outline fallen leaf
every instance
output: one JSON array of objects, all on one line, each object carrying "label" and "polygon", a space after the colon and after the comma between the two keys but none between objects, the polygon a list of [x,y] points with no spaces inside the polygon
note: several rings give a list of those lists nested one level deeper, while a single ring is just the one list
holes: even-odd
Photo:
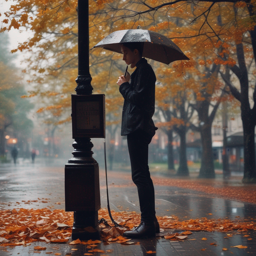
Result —
[{"label": "fallen leaf", "polygon": [[46,250],[46,247],[39,246],[35,246],[34,249],[35,250]]},{"label": "fallen leaf", "polygon": [[202,250],[201,248],[201,251],[205,251],[206,249],[207,248],[203,248]]},{"label": "fallen leaf", "polygon": [[58,228],[65,228],[69,227],[69,226],[63,223],[57,223]]},{"label": "fallen leaf", "polygon": [[208,239],[204,237],[200,240],[206,240]]},{"label": "fallen leaf", "polygon": [[229,249],[226,248],[222,248],[223,251],[227,251]]},{"label": "fallen leaf", "polygon": [[216,243],[210,243],[210,245],[218,246],[217,245]]},{"label": "fallen leaf", "polygon": [[150,254],[155,254],[157,252],[155,251],[148,251],[145,253]]},{"label": "fallen leaf", "polygon": [[10,241],[4,238],[4,237],[0,237],[0,243],[8,243]]},{"label": "fallen leaf", "polygon": [[105,251],[103,250],[97,249],[93,249],[88,251],[89,252],[94,252],[105,253]]},{"label": "fallen leaf", "polygon": [[241,249],[246,249],[247,247],[248,246],[239,245],[235,245],[237,246],[233,246],[233,247]]},{"label": "fallen leaf", "polygon": [[176,236],[176,238],[180,239],[178,240],[183,240],[187,238],[187,236]]},{"label": "fallen leaf", "polygon": [[82,243],[80,239],[79,238],[75,240],[74,240],[68,244],[72,245],[81,244]]},{"label": "fallen leaf", "polygon": [[185,231],[180,234],[182,235],[191,235],[193,233],[190,231]]},{"label": "fallen leaf", "polygon": [[165,239],[170,239],[175,237],[175,235],[171,235],[167,236],[164,236]]}]

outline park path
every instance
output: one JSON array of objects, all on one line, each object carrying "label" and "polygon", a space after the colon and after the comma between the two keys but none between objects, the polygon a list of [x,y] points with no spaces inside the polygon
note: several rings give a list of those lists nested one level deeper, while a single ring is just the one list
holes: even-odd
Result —
[{"label": "park path", "polygon": [[[255,196],[255,185],[244,186],[238,178],[232,178],[228,184],[218,179],[213,181],[190,178],[180,179],[172,177],[152,175],[155,186],[156,198],[156,211],[158,216],[177,216],[182,220],[203,218],[224,219],[236,220],[237,218],[255,220],[256,212],[256,204],[250,203],[252,192]],[[64,210],[64,167],[51,167],[27,164],[22,166],[6,165],[0,165],[0,210],[24,208],[29,209],[40,209],[44,208]],[[108,245],[100,244],[98,248],[104,250],[107,255],[149,255],[147,251],[155,251],[155,255],[231,255],[241,255],[256,254],[256,231],[250,231],[244,238],[244,233],[228,237],[226,233],[214,232],[194,232],[187,241],[170,241],[160,238],[140,240],[138,245],[126,245],[114,244]],[[136,188],[133,184],[129,172],[109,172],[110,205],[112,210],[119,211],[132,211],[139,212],[139,206]],[[33,249],[35,245],[44,245],[47,249],[40,254],[45,256],[47,252],[52,252],[52,255],[83,255],[88,252],[83,245],[70,246],[69,244],[49,244],[37,242],[32,245],[25,247],[21,246],[0,248],[0,255],[38,255]],[[101,202],[102,209],[106,207],[105,176],[103,171],[100,172]],[[232,247],[238,245],[248,246],[245,250]],[[106,250],[114,250],[111,254]],[[98,252],[93,255],[103,255]],[[221,250],[226,247],[228,251]]]}]

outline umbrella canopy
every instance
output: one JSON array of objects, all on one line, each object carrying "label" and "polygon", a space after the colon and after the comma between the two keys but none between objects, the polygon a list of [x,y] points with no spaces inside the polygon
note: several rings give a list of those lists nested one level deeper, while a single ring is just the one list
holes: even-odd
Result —
[{"label": "umbrella canopy", "polygon": [[149,58],[163,63],[168,64],[174,61],[179,60],[190,60],[180,49],[176,44],[166,37],[158,33],[152,31],[140,29],[130,29],[128,30],[122,30],[116,31],[107,36],[96,45],[92,48],[102,47],[101,48],[119,53],[121,53],[121,44],[129,43],[134,42],[144,42],[143,53],[143,57]]}]

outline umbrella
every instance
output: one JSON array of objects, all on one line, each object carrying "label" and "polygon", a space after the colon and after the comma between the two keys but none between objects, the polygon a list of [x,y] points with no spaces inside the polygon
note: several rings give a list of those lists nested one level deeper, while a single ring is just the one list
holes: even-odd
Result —
[{"label": "umbrella", "polygon": [[119,53],[121,53],[121,44],[129,43],[134,42],[144,42],[143,53],[143,57],[149,58],[163,63],[168,64],[174,61],[179,60],[190,60],[180,49],[176,44],[166,37],[158,33],[152,31],[140,29],[130,29],[128,30],[122,30],[116,31],[107,36],[96,45],[92,48],[102,47],[101,48]]}]

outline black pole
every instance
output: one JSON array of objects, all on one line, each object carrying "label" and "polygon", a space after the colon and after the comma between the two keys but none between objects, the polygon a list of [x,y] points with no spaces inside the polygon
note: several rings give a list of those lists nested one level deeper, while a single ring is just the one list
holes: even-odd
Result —
[{"label": "black pole", "polygon": [[[82,240],[93,239],[99,239],[98,220],[98,211],[100,207],[99,176],[99,169],[98,164],[92,156],[93,152],[91,150],[93,146],[90,138],[86,136],[73,137],[74,139],[73,146],[74,150],[72,153],[74,157],[68,160],[68,162],[65,166],[65,203],[66,211],[74,211],[74,222],[72,232],[72,239],[76,239],[78,238]],[[78,0],[78,76],[76,80],[77,84],[76,91],[77,95],[72,95],[72,99],[78,98],[84,95],[91,95],[93,88],[90,83],[92,79],[89,70],[89,10],[88,0]],[[73,104],[72,106],[72,113],[74,113]],[[74,122],[73,117],[71,122]],[[83,116],[78,118],[84,118]]]},{"label": "black pole", "polygon": [[88,95],[92,94],[93,87],[91,85],[91,81],[92,79],[89,70],[89,13],[88,0],[78,0],[78,76],[76,80],[77,84],[76,91],[78,95]]}]

